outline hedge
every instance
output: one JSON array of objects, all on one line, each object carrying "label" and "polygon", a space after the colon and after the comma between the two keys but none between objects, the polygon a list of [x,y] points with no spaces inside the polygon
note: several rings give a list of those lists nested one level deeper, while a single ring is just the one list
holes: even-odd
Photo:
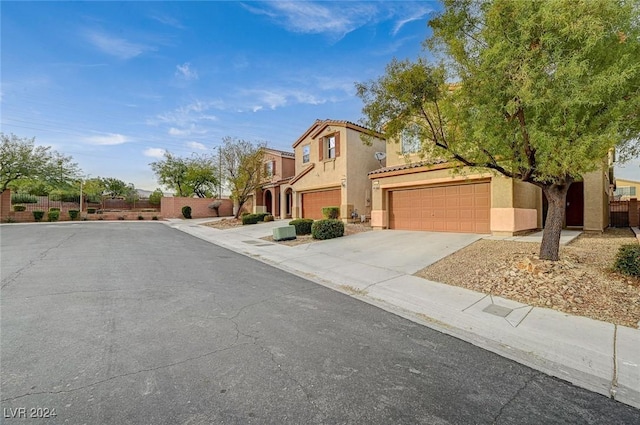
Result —
[{"label": "hedge", "polygon": [[50,210],[48,213],[48,221],[51,222],[55,222],[59,220],[60,212],[59,210],[50,209]]},{"label": "hedge", "polygon": [[44,211],[40,210],[35,210],[31,213],[33,213],[34,220],[37,222],[41,221],[44,216]]},{"label": "hedge", "polygon": [[323,217],[326,219],[338,219],[340,215],[340,208],[336,206],[331,206],[329,207],[323,207],[322,210]]},{"label": "hedge", "polygon": [[259,222],[261,217],[257,214],[246,214],[241,217],[242,223],[243,225],[247,225],[256,224]]},{"label": "hedge", "polygon": [[22,205],[14,205],[13,207],[14,211],[19,212],[24,211],[26,210],[26,206]]},{"label": "hedge", "polygon": [[11,196],[11,200],[12,204],[34,203],[38,203],[38,198],[37,196],[26,193],[12,193]]},{"label": "hedge", "polygon": [[181,212],[182,210],[182,215],[183,215],[185,219],[190,219],[192,218],[191,214],[192,210],[190,206],[183,206]]},{"label": "hedge", "polygon": [[79,210],[69,210],[68,212],[71,220],[73,221],[74,220],[79,216]]},{"label": "hedge", "polygon": [[289,222],[289,224],[294,226],[296,230],[296,235],[306,235],[311,234],[311,228],[314,221],[313,219],[299,218],[301,219],[296,219]]},{"label": "hedge", "polygon": [[335,238],[340,237],[344,235],[344,224],[341,220],[331,219],[324,219],[322,220],[318,220],[313,223],[311,227],[311,232],[314,239],[322,240]]}]

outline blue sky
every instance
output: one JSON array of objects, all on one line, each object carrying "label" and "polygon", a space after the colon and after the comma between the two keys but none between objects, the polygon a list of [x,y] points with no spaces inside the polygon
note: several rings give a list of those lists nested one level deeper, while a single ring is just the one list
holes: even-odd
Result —
[{"label": "blue sky", "polygon": [[176,154],[209,153],[227,136],[268,143],[270,147],[285,150],[317,119],[359,120],[363,104],[355,95],[354,83],[378,77],[392,58],[415,58],[422,53],[421,43],[428,34],[426,21],[438,2],[235,2],[1,2],[2,25],[2,132],[36,138],[37,142],[72,156],[87,175],[119,178],[148,190],[159,186],[148,164],[167,150]]},{"label": "blue sky", "polygon": [[[424,54],[421,42],[428,36],[427,19],[439,6],[437,1],[325,2],[243,2],[239,1],[157,2],[1,2],[1,131],[35,139],[73,157],[87,175],[119,178],[147,190],[159,186],[148,164],[162,156],[165,150],[184,156],[194,153],[211,153],[226,136],[268,142],[270,147],[285,150],[317,119],[360,120],[362,103],[355,95],[354,83],[378,78],[391,58],[414,59]],[[637,161],[617,171],[617,175],[640,180]]]}]

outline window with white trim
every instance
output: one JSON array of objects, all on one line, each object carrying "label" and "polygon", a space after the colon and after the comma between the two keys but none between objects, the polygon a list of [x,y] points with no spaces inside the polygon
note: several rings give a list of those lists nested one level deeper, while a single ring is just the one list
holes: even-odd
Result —
[{"label": "window with white trim", "polygon": [[404,130],[402,133],[401,139],[402,155],[410,154],[419,152],[421,147],[419,128],[417,125],[412,125]]},{"label": "window with white trim", "polygon": [[327,159],[331,159],[336,157],[336,140],[335,135],[333,135],[325,138],[326,153],[326,157]]},{"label": "window with white trim", "polygon": [[310,161],[310,145],[306,145],[302,147],[302,162],[305,163],[309,163]]}]

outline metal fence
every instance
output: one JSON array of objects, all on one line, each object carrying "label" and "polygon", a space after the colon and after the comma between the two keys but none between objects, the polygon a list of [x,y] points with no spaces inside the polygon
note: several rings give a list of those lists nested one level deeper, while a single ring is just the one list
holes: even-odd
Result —
[{"label": "metal fence", "polygon": [[[92,208],[99,210],[133,210],[150,209],[159,210],[160,205],[154,205],[150,204],[148,199],[142,199],[129,203],[123,199],[118,199],[104,198],[101,202],[97,203],[86,200],[83,203],[83,209]],[[36,211],[38,210],[47,211],[51,208],[58,208],[62,211],[75,210],[79,210],[80,206],[79,195],[77,201],[73,202],[57,200],[51,198],[47,196],[37,196],[37,203],[19,203],[25,206],[25,211]]]},{"label": "metal fence", "polygon": [[614,200],[609,202],[609,209],[610,227],[618,227],[620,228],[629,227],[629,201],[616,201]]}]

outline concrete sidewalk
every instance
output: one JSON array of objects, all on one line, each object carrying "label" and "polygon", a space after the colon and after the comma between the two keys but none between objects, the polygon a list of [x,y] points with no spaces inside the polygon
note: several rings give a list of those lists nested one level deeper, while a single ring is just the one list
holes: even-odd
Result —
[{"label": "concrete sidewalk", "polygon": [[[272,235],[272,228],[289,224],[287,220],[222,230],[199,225],[212,219],[196,220],[168,220],[168,225],[199,238],[248,256],[342,292],[429,327],[464,340],[530,367],[640,409],[640,330],[562,313],[554,310],[530,306],[498,297],[415,277],[413,273],[479,239],[482,235],[396,231],[372,231],[331,240],[293,246],[287,246],[266,241],[262,237]],[[568,233],[563,236],[568,240],[578,235]]]}]

